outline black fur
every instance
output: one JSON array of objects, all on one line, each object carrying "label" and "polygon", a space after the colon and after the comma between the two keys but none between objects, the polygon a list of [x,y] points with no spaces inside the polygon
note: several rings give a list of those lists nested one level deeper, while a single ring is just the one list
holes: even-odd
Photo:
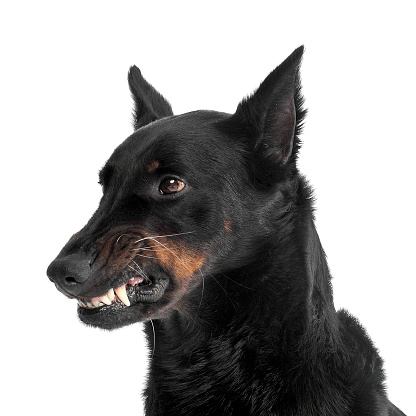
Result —
[{"label": "black fur", "polygon": [[404,414],[387,400],[381,358],[361,325],[345,310],[335,311],[332,296],[331,278],[324,253],[313,220],[312,191],[296,166],[300,132],[305,114],[300,86],[299,68],[303,51],[301,46],[266,78],[255,93],[241,102],[233,115],[209,111],[198,111],[173,117],[169,103],[142,76],[138,68],[132,67],[129,73],[129,85],[135,102],[134,125],[136,131],[117,148],[100,173],[103,195],[99,207],[87,225],[69,241],[48,269],[48,275],[60,291],[84,302],[125,284],[132,278],[145,278],[148,286],[126,285],[130,304],[128,308],[117,297],[112,304],[93,308],[78,307],[80,319],[90,325],[111,329],[139,321],[145,322],[151,357],[150,373],[145,394],[147,415],[280,415],[392,416]]}]

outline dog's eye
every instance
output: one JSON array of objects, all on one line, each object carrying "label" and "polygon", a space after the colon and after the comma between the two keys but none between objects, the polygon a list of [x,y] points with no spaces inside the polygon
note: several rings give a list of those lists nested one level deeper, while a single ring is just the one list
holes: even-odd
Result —
[{"label": "dog's eye", "polygon": [[170,178],[166,178],[160,183],[159,188],[159,192],[162,194],[172,194],[177,193],[183,190],[185,186],[185,183],[177,178],[169,177]]}]

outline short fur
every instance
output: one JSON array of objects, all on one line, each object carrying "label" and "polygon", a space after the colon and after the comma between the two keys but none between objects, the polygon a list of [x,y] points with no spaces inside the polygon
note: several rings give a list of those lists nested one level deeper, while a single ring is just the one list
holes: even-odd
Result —
[{"label": "short fur", "polygon": [[[103,195],[100,205],[86,226],[72,237],[48,269],[48,276],[62,293],[87,304],[78,308],[80,319],[88,325],[111,329],[140,321],[145,322],[151,357],[150,372],[145,393],[147,415],[280,415],[392,416],[404,415],[386,397],[381,359],[366,332],[354,317],[344,310],[336,311],[333,304],[331,278],[324,252],[314,225],[312,191],[296,165],[301,127],[306,113],[301,93],[299,71],[303,50],[301,46],[269,75],[254,94],[242,101],[233,115],[202,110],[174,117],[170,104],[142,76],[138,68],[131,67],[128,78],[135,105],[134,122],[135,132],[116,149],[100,173]],[[124,286],[131,306],[125,306],[119,294],[108,306],[100,296]]]}]

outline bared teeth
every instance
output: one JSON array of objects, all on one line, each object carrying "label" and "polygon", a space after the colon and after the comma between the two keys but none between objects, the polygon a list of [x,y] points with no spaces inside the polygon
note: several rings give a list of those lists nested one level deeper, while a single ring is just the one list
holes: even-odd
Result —
[{"label": "bared teeth", "polygon": [[107,293],[107,297],[109,298],[111,302],[114,301],[115,297],[115,294],[113,288],[110,288]]},{"label": "bared teeth", "polygon": [[112,301],[110,299],[107,295],[108,294],[101,296],[100,298],[100,302],[101,302],[107,305],[111,305]]},{"label": "bared teeth", "polygon": [[118,288],[114,289],[114,290],[118,297],[125,305],[126,306],[130,306],[130,302],[127,296],[126,287],[126,285],[123,285]]},{"label": "bared teeth", "polygon": [[97,308],[106,305],[110,305],[115,301],[116,295],[125,306],[130,306],[130,302],[127,295],[126,289],[126,285],[123,285],[118,288],[114,289],[110,288],[107,293],[101,296],[96,297],[88,299],[78,300],[78,304],[82,307],[87,308]]}]

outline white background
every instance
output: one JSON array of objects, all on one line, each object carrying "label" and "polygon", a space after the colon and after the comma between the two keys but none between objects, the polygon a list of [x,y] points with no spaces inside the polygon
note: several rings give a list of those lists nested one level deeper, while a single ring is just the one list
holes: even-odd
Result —
[{"label": "white background", "polygon": [[106,414],[142,414],[140,394],[146,373],[146,352],[140,324],[112,332],[84,327],[76,318],[76,304],[60,295],[46,277],[45,270],[69,237],[82,227],[96,208],[101,193],[96,174],[116,146],[131,133],[131,101],[126,79],[129,66],[136,64],[151,83],[171,102],[176,114],[202,108],[233,112],[241,98],[255,89],[265,76],[299,45],[307,47],[301,72],[308,111],[299,165],[316,189],[317,225],[334,278],[335,302],[358,316],[385,359],[389,397],[408,415],[416,413],[414,401],[414,360],[415,221],[415,44],[414,15],[410,1],[308,2],[188,2],[26,1],[2,2],[0,13],[1,64],[0,89],[2,273],[2,372],[2,408],[14,415],[33,413],[45,415]]}]

